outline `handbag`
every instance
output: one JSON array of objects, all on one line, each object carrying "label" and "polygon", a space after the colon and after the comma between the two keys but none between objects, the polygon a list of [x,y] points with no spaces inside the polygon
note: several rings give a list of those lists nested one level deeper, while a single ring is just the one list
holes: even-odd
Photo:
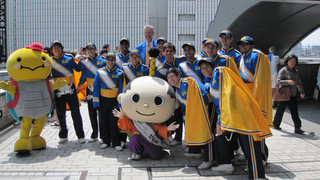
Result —
[{"label": "handbag", "polygon": [[277,88],[272,88],[272,95],[273,101],[289,101],[290,99],[291,94],[290,91],[290,87],[275,87]]}]

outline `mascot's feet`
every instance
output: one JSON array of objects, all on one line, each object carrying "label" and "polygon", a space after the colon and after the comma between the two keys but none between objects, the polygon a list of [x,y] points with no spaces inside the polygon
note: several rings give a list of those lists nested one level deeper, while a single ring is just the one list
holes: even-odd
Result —
[{"label": "mascot's feet", "polygon": [[45,149],[46,147],[46,142],[44,138],[40,136],[35,136],[37,137],[30,137],[30,141],[32,146],[32,150],[36,150]]},{"label": "mascot's feet", "polygon": [[32,150],[32,146],[30,141],[28,140],[30,139],[20,139],[18,140],[17,140],[14,147],[14,151],[20,153],[28,153]]}]

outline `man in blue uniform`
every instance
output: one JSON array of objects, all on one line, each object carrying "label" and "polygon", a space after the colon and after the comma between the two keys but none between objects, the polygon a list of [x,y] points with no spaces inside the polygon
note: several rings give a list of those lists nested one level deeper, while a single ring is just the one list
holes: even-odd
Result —
[{"label": "man in blue uniform", "polygon": [[176,69],[181,61],[175,56],[176,52],[176,48],[175,47],[172,43],[169,42],[165,44],[163,48],[165,59],[165,61],[157,68],[155,72],[155,76],[161,78],[166,81],[167,81],[166,72],[167,74],[168,69],[172,67],[176,67]]},{"label": "man in blue uniform", "polygon": [[[167,41],[166,38],[162,37],[160,37],[157,41],[157,48],[160,50],[160,54],[159,55],[156,59],[155,63],[155,67],[158,69],[162,64],[165,60],[164,51],[164,44],[168,42]],[[150,63],[149,66],[150,68]]]},{"label": "man in blue uniform", "polygon": [[99,69],[98,70],[94,79],[93,100],[93,104],[94,108],[98,108],[99,114],[99,121],[101,125],[100,133],[102,134],[103,143],[101,146],[102,149],[106,148],[112,145],[117,151],[121,151],[123,149],[120,145],[119,133],[119,129],[117,123],[117,118],[112,115],[112,110],[118,106],[117,98],[118,94],[122,92],[123,86],[123,81],[124,77],[122,71],[115,67],[116,57],[114,53],[108,53],[106,56],[106,67]]},{"label": "man in blue uniform", "polygon": [[148,76],[149,72],[149,68],[145,65],[141,64],[140,54],[138,50],[134,49],[136,50],[132,50],[130,54],[130,62],[122,65],[122,69],[125,74],[127,84],[131,81],[138,77],[143,76]]},{"label": "man in blue uniform", "polygon": [[67,81],[67,85],[55,91],[55,102],[57,114],[60,124],[59,139],[60,137],[59,143],[65,143],[68,139],[68,131],[66,123],[66,104],[67,102],[70,108],[74,126],[76,134],[78,138],[78,142],[82,144],[85,143],[83,126],[82,119],[79,108],[79,103],[77,93],[75,87],[73,74],[73,70],[80,72],[82,69],[82,64],[80,61],[77,65],[72,55],[67,55],[63,53],[63,47],[60,41],[53,41],[50,48],[53,54],[52,59],[53,66],[52,71],[52,76],[55,80],[59,79],[63,79]]},{"label": "man in blue uniform", "polygon": [[208,57],[206,51],[205,43],[208,38],[204,38],[201,44],[201,49],[202,51],[196,55],[197,60],[200,60],[204,58]]},{"label": "man in blue uniform", "polygon": [[130,44],[129,39],[127,38],[122,38],[120,41],[120,51],[116,56],[116,67],[120,69],[121,69],[123,63],[128,63],[129,59],[130,51],[129,52]]},{"label": "man in blue uniform", "polygon": [[237,50],[232,47],[231,44],[233,40],[233,38],[232,34],[230,30],[224,30],[220,33],[219,38],[219,40],[221,44],[222,47],[219,52],[222,55],[226,55],[232,58],[235,62],[237,66],[238,68],[239,66],[239,64],[242,57],[241,53]]},{"label": "man in blue uniform", "polygon": [[136,49],[140,52],[141,60],[142,64],[149,66],[149,57],[148,50],[152,47],[157,47],[157,43],[156,40],[153,40],[154,30],[153,26],[149,25],[146,25],[144,28],[144,36],[146,41],[136,46]]},{"label": "man in blue uniform", "polygon": [[[87,142],[91,143],[96,141],[98,137],[98,127],[97,110],[93,108],[92,95],[94,78],[98,69],[103,67],[106,65],[104,57],[101,56],[96,53],[97,49],[96,50],[96,45],[93,43],[88,43],[86,47],[86,51],[89,57],[85,60],[81,61],[83,64],[83,68],[80,80],[78,87],[79,87],[85,82],[87,82],[87,87],[86,91],[87,95],[87,100],[89,116],[91,124],[92,130],[91,139]],[[100,137],[101,139],[101,134]]]},{"label": "man in blue uniform", "polygon": [[[252,92],[255,99],[259,105],[266,118],[266,122],[270,127],[273,125],[272,118],[272,106],[271,83],[271,74],[269,61],[266,55],[261,51],[254,48],[254,40],[249,36],[243,36],[237,43],[242,54],[242,58],[240,62],[239,68],[239,72],[242,80],[248,87]],[[262,157],[265,165],[267,163],[268,153],[268,149],[265,143],[265,139],[256,142],[260,144],[261,149]]]},{"label": "man in blue uniform", "polygon": [[206,106],[208,103],[207,91],[204,85],[190,77],[182,78],[182,73],[176,68],[170,68],[167,73],[167,77],[169,84],[176,88],[176,98],[180,104],[181,110],[185,120],[185,142],[188,147],[188,152],[184,155],[188,157],[198,158],[202,157],[200,146],[210,143],[213,139],[213,134],[211,130],[211,126],[209,120],[208,112]]},{"label": "man in blue uniform", "polygon": [[186,61],[181,63],[180,62],[178,69],[182,72],[182,76],[185,77],[191,77],[196,80],[202,83],[206,82],[205,81],[205,78],[201,72],[200,68],[198,65],[198,61],[195,57],[196,50],[193,44],[189,43],[186,43],[185,45],[184,43],[182,47],[184,52],[184,57],[179,57],[180,61]]}]

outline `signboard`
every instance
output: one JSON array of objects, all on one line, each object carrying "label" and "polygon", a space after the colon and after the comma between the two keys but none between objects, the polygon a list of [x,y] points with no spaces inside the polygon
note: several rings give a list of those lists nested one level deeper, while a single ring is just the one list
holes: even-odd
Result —
[{"label": "signboard", "polygon": [[0,0],[0,63],[3,62],[5,62],[7,58],[7,47],[6,40],[7,42],[6,35],[6,1],[4,0]]}]

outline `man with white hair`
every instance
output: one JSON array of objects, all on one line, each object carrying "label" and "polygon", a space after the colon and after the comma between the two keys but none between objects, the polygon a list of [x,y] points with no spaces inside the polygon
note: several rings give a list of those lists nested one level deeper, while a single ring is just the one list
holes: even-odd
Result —
[{"label": "man with white hair", "polygon": [[146,25],[144,28],[144,36],[146,41],[136,46],[136,48],[140,53],[141,60],[142,64],[149,65],[149,57],[148,50],[152,47],[157,47],[157,41],[153,39],[154,31],[154,30],[153,26],[149,25]]}]

